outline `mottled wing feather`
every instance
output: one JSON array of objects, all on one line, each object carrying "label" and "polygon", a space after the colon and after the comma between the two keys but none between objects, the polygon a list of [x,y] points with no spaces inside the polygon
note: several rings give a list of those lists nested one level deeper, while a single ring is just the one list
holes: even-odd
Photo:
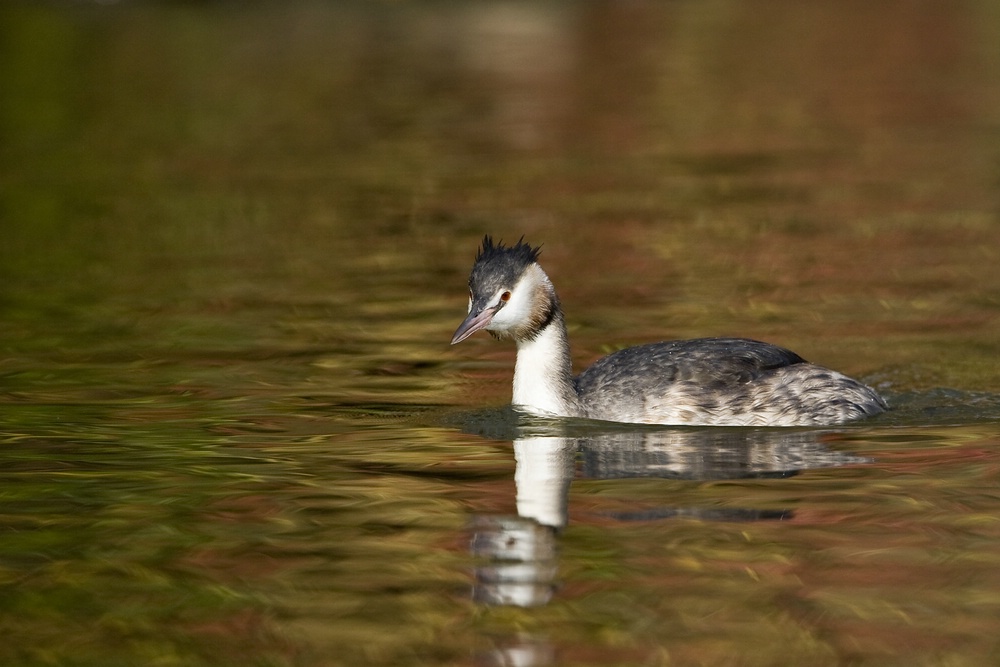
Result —
[{"label": "mottled wing feather", "polygon": [[709,389],[720,389],[748,383],[769,371],[796,364],[807,363],[800,356],[784,348],[754,340],[730,338],[706,338],[649,344],[625,349],[600,359],[577,378],[577,388],[583,395],[605,386],[620,384],[634,384],[640,377],[662,385],[678,382],[690,382]]}]

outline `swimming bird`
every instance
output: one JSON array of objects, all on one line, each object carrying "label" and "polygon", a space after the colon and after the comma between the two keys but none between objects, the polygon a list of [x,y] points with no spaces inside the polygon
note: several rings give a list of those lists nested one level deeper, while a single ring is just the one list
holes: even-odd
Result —
[{"label": "swimming bird", "polygon": [[468,314],[450,341],[455,345],[482,329],[499,339],[512,339],[517,346],[512,401],[515,408],[531,414],[553,417],[575,417],[617,422],[674,425],[787,426],[840,424],[886,411],[886,402],[873,389],[834,370],[811,364],[794,352],[771,344],[743,338],[704,338],[653,343],[623,349],[601,358],[578,376],[573,376],[565,318],[552,283],[537,261],[541,250],[520,240],[510,247],[486,235],[476,256],[469,280]]}]

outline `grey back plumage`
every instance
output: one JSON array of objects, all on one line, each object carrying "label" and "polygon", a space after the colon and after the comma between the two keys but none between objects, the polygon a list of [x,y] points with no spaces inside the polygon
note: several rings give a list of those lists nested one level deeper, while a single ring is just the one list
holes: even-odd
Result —
[{"label": "grey back plumage", "polygon": [[886,409],[884,401],[870,388],[842,374],[810,363],[794,352],[768,343],[739,338],[707,338],[648,344],[625,349],[602,358],[576,378],[576,389],[589,418],[645,423],[757,425],[802,425],[839,423],[879,413]]},{"label": "grey back plumage", "polygon": [[580,392],[590,392],[602,385],[627,382],[636,376],[655,377],[657,383],[688,381],[695,382],[709,389],[722,390],[728,386],[746,383],[758,378],[765,372],[790,365],[806,363],[805,359],[786,349],[770,344],[748,339],[730,338],[703,338],[647,344],[626,348],[600,359],[578,377],[577,386]]}]

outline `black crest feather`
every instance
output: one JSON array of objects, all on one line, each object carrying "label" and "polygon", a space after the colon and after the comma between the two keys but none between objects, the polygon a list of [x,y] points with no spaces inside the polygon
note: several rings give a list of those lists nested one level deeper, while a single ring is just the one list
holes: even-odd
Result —
[{"label": "black crest feather", "polygon": [[485,235],[481,246],[476,256],[469,283],[475,293],[492,297],[500,287],[512,288],[528,266],[536,262],[540,253],[540,247],[534,247],[524,242],[523,235],[514,246],[507,246],[501,241],[495,243],[491,235]]},{"label": "black crest feather", "polygon": [[477,253],[476,261],[489,260],[492,256],[506,254],[510,260],[526,265],[537,261],[541,248],[532,246],[524,242],[523,235],[514,246],[505,246],[502,240],[494,243],[493,239],[488,233],[484,238],[481,246]]}]

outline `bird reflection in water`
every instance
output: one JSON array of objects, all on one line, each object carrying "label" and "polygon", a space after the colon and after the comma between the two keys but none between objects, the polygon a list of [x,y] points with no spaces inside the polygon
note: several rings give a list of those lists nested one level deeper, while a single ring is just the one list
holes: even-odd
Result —
[{"label": "bird reflection in water", "polygon": [[[533,434],[514,438],[517,516],[478,516],[473,519],[471,548],[480,565],[475,569],[474,600],[487,605],[541,606],[550,601],[555,592],[558,567],[557,535],[567,525],[569,489],[574,477],[589,479],[658,478],[700,481],[749,478],[786,478],[803,470],[866,463],[871,460],[830,449],[821,442],[822,431],[755,430],[706,428],[700,429],[639,430],[618,428],[581,437]],[[792,510],[761,510],[750,508],[663,507],[607,514],[609,518],[622,521],[645,521],[678,517],[715,521],[781,520],[792,517]]]}]

